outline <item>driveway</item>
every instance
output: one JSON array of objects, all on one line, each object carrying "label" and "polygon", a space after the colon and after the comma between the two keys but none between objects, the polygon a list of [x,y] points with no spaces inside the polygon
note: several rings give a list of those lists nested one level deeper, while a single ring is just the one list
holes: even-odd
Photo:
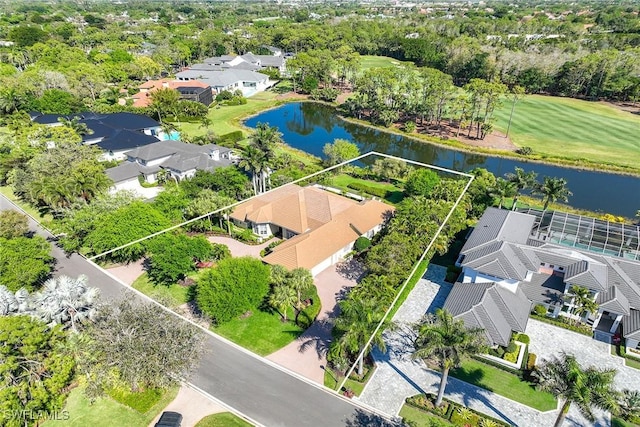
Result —
[{"label": "driveway", "polygon": [[209,236],[208,240],[213,243],[217,243],[227,245],[233,257],[251,256],[256,258],[260,258],[260,252],[274,240],[272,239],[259,245],[250,245],[239,241],[229,237],[221,236]]},{"label": "driveway", "polygon": [[178,412],[184,416],[181,424],[182,427],[193,427],[203,418],[209,415],[227,411],[227,409],[203,395],[187,385],[182,385],[175,399],[166,406],[154,419],[148,427],[154,427],[163,412],[168,411]]},{"label": "driveway", "polygon": [[[451,288],[450,284],[444,282],[446,268],[431,264],[426,274],[418,283],[396,314],[393,320],[402,326],[394,332],[383,334],[388,352],[384,354],[377,351],[373,353],[378,367],[358,400],[391,416],[398,415],[406,397],[425,392],[437,394],[440,378],[440,374],[427,368],[423,361],[411,359],[413,333],[407,325],[418,320],[421,316],[442,306]],[[456,379],[450,376],[444,393],[447,398],[478,411],[518,426],[534,426],[553,425],[558,411],[549,411],[544,413],[486,390]],[[596,412],[597,419],[595,423],[590,423],[580,415],[576,407],[571,407],[564,426],[586,426],[590,425],[607,426],[611,423],[602,411]],[[544,344],[544,336],[531,336],[532,343],[538,340]],[[556,331],[547,331],[548,334]]]},{"label": "driveway", "polygon": [[531,337],[530,351],[538,356],[538,360],[551,358],[564,352],[575,355],[576,359],[584,366],[595,366],[601,368],[612,368],[618,371],[615,380],[616,389],[630,389],[640,391],[640,370],[625,366],[623,358],[611,355],[610,350],[610,345],[580,334],[542,322],[530,319],[525,333]]},{"label": "driveway", "polygon": [[363,267],[354,261],[350,261],[336,264],[326,269],[316,276],[315,282],[321,302],[321,310],[315,322],[299,337],[288,345],[268,356],[268,359],[297,373],[319,384],[324,384],[324,368],[326,364],[326,353],[332,338],[331,331],[333,324],[333,320],[339,312],[338,301],[342,299],[346,291],[357,283],[363,272]]},{"label": "driveway", "polygon": [[115,267],[107,268],[107,271],[112,274],[120,280],[130,286],[135,280],[145,272],[143,264],[145,260],[144,258],[134,262],[130,263],[121,265]]}]

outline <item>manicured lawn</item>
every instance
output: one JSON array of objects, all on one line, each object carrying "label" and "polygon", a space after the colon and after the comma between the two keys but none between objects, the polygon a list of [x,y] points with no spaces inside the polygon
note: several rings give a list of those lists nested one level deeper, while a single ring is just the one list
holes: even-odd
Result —
[{"label": "manicured lawn", "polygon": [[346,192],[358,193],[359,191],[348,187],[350,184],[357,183],[363,184],[373,188],[386,190],[389,195],[386,200],[392,203],[398,203],[405,197],[401,188],[391,183],[381,182],[359,178],[354,177],[347,174],[341,174],[331,178],[330,185]]},{"label": "manicured lawn", "polygon": [[249,427],[253,425],[245,421],[233,414],[228,412],[221,413],[210,415],[204,418],[197,423],[194,427]]},{"label": "manicured lawn", "polygon": [[[531,95],[519,101],[515,110],[510,132],[510,136],[515,144],[521,147],[528,146],[532,148],[535,154],[573,159],[584,159],[597,163],[607,163],[640,170],[640,140],[636,137],[640,126],[640,117],[601,103],[566,98]],[[497,120],[496,127],[504,131],[506,129],[512,104],[506,99],[504,104],[496,113]]]},{"label": "manicured lawn", "polygon": [[[416,427],[432,427],[436,422],[436,425],[454,425],[446,420],[433,414],[420,410],[409,405],[404,404],[399,413],[401,417],[414,422]],[[437,424],[438,421],[441,424]]]},{"label": "manicured lawn", "polygon": [[[261,92],[247,99],[247,104],[235,106],[227,106],[213,107],[209,109],[208,118],[212,120],[212,124],[208,130],[215,132],[218,136],[239,130],[244,130],[240,121],[250,115],[255,114],[263,110],[280,104],[283,101],[275,100],[277,94],[269,91],[265,92]],[[200,123],[173,123],[180,128],[180,131],[190,136],[203,135],[207,133],[207,128],[201,127]]]},{"label": "manicured lawn", "polygon": [[270,354],[285,346],[297,338],[311,325],[321,309],[321,303],[315,285],[301,294],[301,300],[311,299],[313,303],[305,308],[298,316],[298,322],[302,325],[308,324],[308,326],[297,326],[294,321],[295,315],[293,307],[289,307],[287,314],[288,322],[282,322],[280,314],[274,310],[270,312],[266,310],[254,309],[251,315],[245,318],[241,316],[221,325],[212,328],[213,331],[225,337],[239,345],[262,356]]},{"label": "manicured lawn", "polygon": [[99,398],[92,404],[84,394],[83,387],[76,387],[69,395],[65,408],[70,419],[64,420],[48,421],[41,425],[45,427],[61,426],[82,427],[109,427],[116,426],[139,427],[147,427],[151,422],[177,395],[178,389],[174,388],[164,393],[158,402],[143,414],[127,406],[117,402],[109,396]]},{"label": "manicured lawn", "polygon": [[625,364],[626,366],[634,368],[640,370],[640,361],[638,361],[634,359],[629,358],[625,358]]},{"label": "manicured lawn", "polygon": [[49,222],[54,218],[49,214],[43,214],[39,211],[28,204],[23,202],[18,198],[14,194],[12,188],[8,186],[0,186],[0,193],[16,204],[26,212],[33,217],[42,222]]},{"label": "manicured lawn", "polygon": [[[324,385],[332,390],[336,390],[337,386],[341,383],[345,376],[341,376],[338,378],[335,377],[333,371],[325,370],[324,377]],[[360,396],[365,387],[366,383],[359,382],[351,379],[348,379],[345,383],[344,387],[353,391],[356,396]],[[336,383],[336,379],[338,380]]]},{"label": "manicured lawn", "polygon": [[451,376],[483,388],[541,411],[547,411],[557,409],[557,400],[549,393],[537,391],[529,384],[520,380],[517,376],[502,370],[472,359],[463,362],[461,367],[451,371]]},{"label": "manicured lawn", "polygon": [[[211,329],[215,332],[225,337],[239,345],[262,356],[268,355],[285,346],[302,334],[303,329],[297,326],[291,321],[285,323],[281,321],[281,317],[277,312],[270,313],[256,309],[251,316],[244,318],[237,318]],[[289,317],[293,316],[293,310],[290,310]]]},{"label": "manicured lawn", "polygon": [[144,273],[134,281],[132,287],[147,295],[155,299],[168,300],[172,306],[178,306],[187,302],[190,301],[190,288],[181,286],[174,284],[170,286],[158,285],[154,285],[149,279],[147,273]]},{"label": "manicured lawn", "polygon": [[631,422],[622,420],[621,418],[613,417],[612,416],[611,425],[613,427],[638,427],[638,424],[635,424]]},{"label": "manicured lawn", "polygon": [[361,70],[366,70],[372,68],[387,68],[405,66],[413,66],[413,63],[400,61],[396,59],[388,57],[382,56],[364,55],[360,57],[361,63]]}]

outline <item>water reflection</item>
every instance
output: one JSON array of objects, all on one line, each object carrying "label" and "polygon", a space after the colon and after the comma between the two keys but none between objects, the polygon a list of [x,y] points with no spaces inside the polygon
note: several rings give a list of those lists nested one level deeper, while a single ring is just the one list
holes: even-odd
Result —
[{"label": "water reflection", "polygon": [[640,178],[606,173],[586,171],[501,158],[472,153],[467,153],[432,145],[399,135],[391,134],[341,120],[335,114],[333,108],[322,104],[310,103],[290,103],[276,109],[265,112],[246,121],[247,126],[255,127],[258,122],[265,122],[278,127],[285,141],[292,146],[323,158],[322,147],[338,138],[342,138],[355,142],[362,152],[376,151],[460,171],[468,171],[476,167],[484,167],[499,176],[513,171],[516,166],[537,172],[541,181],[543,176],[565,177],[573,194],[569,202],[573,207],[633,217],[640,206]]}]

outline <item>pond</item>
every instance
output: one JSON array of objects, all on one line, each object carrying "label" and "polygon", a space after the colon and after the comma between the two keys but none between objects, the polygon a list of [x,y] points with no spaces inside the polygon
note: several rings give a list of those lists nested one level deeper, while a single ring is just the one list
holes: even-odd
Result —
[{"label": "pond", "polygon": [[565,178],[572,193],[569,202],[572,207],[624,216],[632,218],[640,207],[640,178],[603,172],[585,171],[563,167],[463,152],[430,144],[400,135],[391,134],[367,127],[347,122],[339,118],[332,107],[320,103],[289,103],[281,107],[264,112],[247,120],[245,124],[250,127],[255,127],[259,122],[268,123],[279,128],[285,142],[293,147],[321,157],[323,146],[337,138],[347,139],[357,144],[362,152],[375,151],[460,171],[468,171],[478,167],[486,168],[497,176],[502,176],[517,167],[537,172],[540,182],[544,176]]}]

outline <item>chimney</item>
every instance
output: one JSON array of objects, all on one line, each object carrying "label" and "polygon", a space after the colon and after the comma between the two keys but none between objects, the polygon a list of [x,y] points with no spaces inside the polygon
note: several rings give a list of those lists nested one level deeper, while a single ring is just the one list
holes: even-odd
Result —
[{"label": "chimney", "polygon": [[217,161],[221,160],[220,159],[220,153],[218,149],[212,149],[210,152],[210,156],[212,160]]}]

